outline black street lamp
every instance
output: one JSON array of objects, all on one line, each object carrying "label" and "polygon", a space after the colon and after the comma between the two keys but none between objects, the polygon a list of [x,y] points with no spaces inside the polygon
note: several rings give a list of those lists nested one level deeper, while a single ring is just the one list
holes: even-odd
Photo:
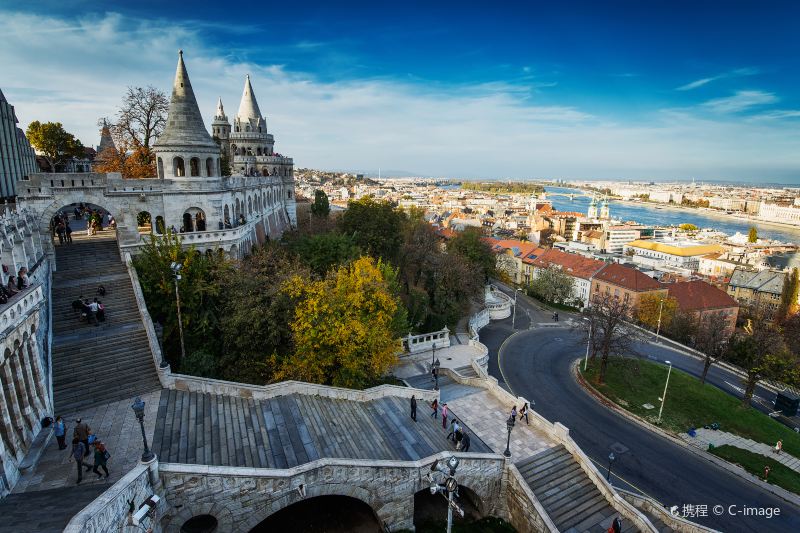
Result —
[{"label": "black street lamp", "polygon": [[607,481],[611,482],[610,481],[610,477],[611,473],[612,465],[616,458],[613,452],[609,454],[608,458],[609,460],[607,474]]},{"label": "black street lamp", "polygon": [[505,457],[511,457],[510,444],[510,436],[516,420],[514,416],[509,416],[506,423],[507,429],[507,445],[504,453],[503,453]]},{"label": "black street lamp", "polygon": [[142,454],[141,461],[146,463],[151,461],[156,457],[150,450],[147,441],[145,431],[143,424],[145,403],[140,397],[136,397],[132,407],[138,421],[139,421],[144,447],[144,453]]},{"label": "black street lamp", "polygon": [[435,384],[434,385],[434,390],[438,391],[439,389],[438,379],[439,371],[441,364],[439,360],[436,360],[433,364],[434,371],[433,372]]},{"label": "black street lamp", "polygon": [[432,348],[432,369],[435,363],[435,357],[436,343],[433,343]]}]

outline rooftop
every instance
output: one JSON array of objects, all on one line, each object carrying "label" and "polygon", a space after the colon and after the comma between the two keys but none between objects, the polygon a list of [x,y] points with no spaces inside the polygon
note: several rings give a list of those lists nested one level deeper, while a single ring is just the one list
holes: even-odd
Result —
[{"label": "rooftop", "polygon": [[765,292],[775,294],[782,294],[785,273],[767,270],[753,271],[737,267],[732,274],[728,287],[737,288],[744,288],[760,292]]},{"label": "rooftop", "polygon": [[703,281],[697,280],[692,281],[678,282],[667,286],[670,296],[677,300],[679,307],[682,311],[693,311],[739,307],[739,303],[724,291]]},{"label": "rooftop", "polygon": [[594,279],[637,292],[645,292],[664,288],[660,283],[638,270],[620,265],[620,264],[613,263],[607,265],[595,275]]},{"label": "rooftop", "polygon": [[588,280],[606,265],[604,262],[584,257],[580,255],[562,252],[554,249],[549,249],[532,261],[533,265],[546,268],[552,265],[557,265],[573,276]]},{"label": "rooftop", "polygon": [[709,245],[687,240],[636,240],[627,244],[626,246],[655,251],[676,256],[687,257],[700,256],[724,251],[723,247],[716,245]]}]

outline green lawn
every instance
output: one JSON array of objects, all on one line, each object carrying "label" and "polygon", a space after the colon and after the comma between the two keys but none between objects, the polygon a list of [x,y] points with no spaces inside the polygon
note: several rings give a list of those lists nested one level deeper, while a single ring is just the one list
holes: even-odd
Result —
[{"label": "green lawn", "polygon": [[[661,422],[661,427],[674,432],[685,432],[691,427],[701,427],[716,422],[720,424],[720,429],[773,446],[779,438],[783,440],[783,451],[800,458],[800,435],[751,407],[742,407],[739,400],[711,385],[701,385],[699,379],[673,368]],[[667,374],[667,366],[646,360],[614,357],[610,359],[605,384],[599,385],[595,382],[600,360],[591,363],[584,375],[588,381],[604,395],[629,411],[655,424],[660,404],[658,399],[662,395]],[[641,407],[647,402],[656,408],[649,410]]]},{"label": "green lawn", "polygon": [[770,471],[767,482],[778,486],[800,495],[800,474],[773,459],[738,448],[727,445],[710,450],[711,453],[730,462],[741,466],[750,473],[762,479],[764,475],[764,467],[769,465]]}]

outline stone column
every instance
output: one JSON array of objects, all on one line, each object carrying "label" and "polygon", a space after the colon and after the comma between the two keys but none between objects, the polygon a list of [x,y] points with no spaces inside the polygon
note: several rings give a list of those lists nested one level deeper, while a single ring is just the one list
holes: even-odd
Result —
[{"label": "stone column", "polygon": [[34,331],[27,339],[29,359],[30,365],[32,369],[40,402],[44,411],[48,411],[50,403],[48,400],[48,389],[47,380],[42,368],[42,364],[38,348]]},{"label": "stone column", "polygon": [[17,396],[20,408],[27,426],[31,432],[35,426],[35,416],[29,398],[29,393],[21,365],[21,345],[16,347],[9,362],[14,376]]},{"label": "stone column", "polygon": [[30,336],[20,345],[20,357],[21,365],[25,373],[25,377],[27,378],[29,397],[34,414],[35,420],[38,421],[41,413],[45,411],[45,403],[40,396],[43,389],[43,384],[39,380],[35,374],[33,357],[30,348]]},{"label": "stone column", "polygon": [[15,431],[22,446],[27,445],[30,439],[30,433],[25,430],[22,424],[24,419],[18,403],[18,397],[8,357],[2,367],[2,373],[4,380],[5,399],[7,404],[10,420],[9,424]]},{"label": "stone column", "polygon": [[[7,403],[5,394],[0,393],[0,436],[6,448],[17,460],[21,460],[22,456],[22,447],[17,434],[13,431],[14,425],[11,418],[12,417]],[[0,384],[5,392],[6,388],[4,375],[0,372]]]}]

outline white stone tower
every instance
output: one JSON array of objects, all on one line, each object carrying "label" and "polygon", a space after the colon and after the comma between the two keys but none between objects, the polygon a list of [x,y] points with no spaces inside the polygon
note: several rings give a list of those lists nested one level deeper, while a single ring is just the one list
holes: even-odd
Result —
[{"label": "white stone tower", "polygon": [[215,115],[212,122],[212,135],[214,138],[219,140],[221,149],[229,158],[230,154],[230,141],[231,125],[225,113],[221,98],[219,98]]},{"label": "white stone tower", "polygon": [[183,178],[199,178],[220,176],[220,148],[208,133],[204,125],[183,59],[183,53],[181,49],[179,57],[168,114],[168,120],[165,129],[152,148],[157,160],[158,175],[160,179]]},{"label": "white stone tower", "polygon": [[610,214],[609,205],[607,198],[603,198],[602,202],[601,203],[599,217],[601,219],[608,219],[610,218]]},{"label": "white stone tower", "polygon": [[589,205],[587,213],[587,217],[590,219],[597,219],[598,217],[598,211],[596,198],[593,196]]}]

